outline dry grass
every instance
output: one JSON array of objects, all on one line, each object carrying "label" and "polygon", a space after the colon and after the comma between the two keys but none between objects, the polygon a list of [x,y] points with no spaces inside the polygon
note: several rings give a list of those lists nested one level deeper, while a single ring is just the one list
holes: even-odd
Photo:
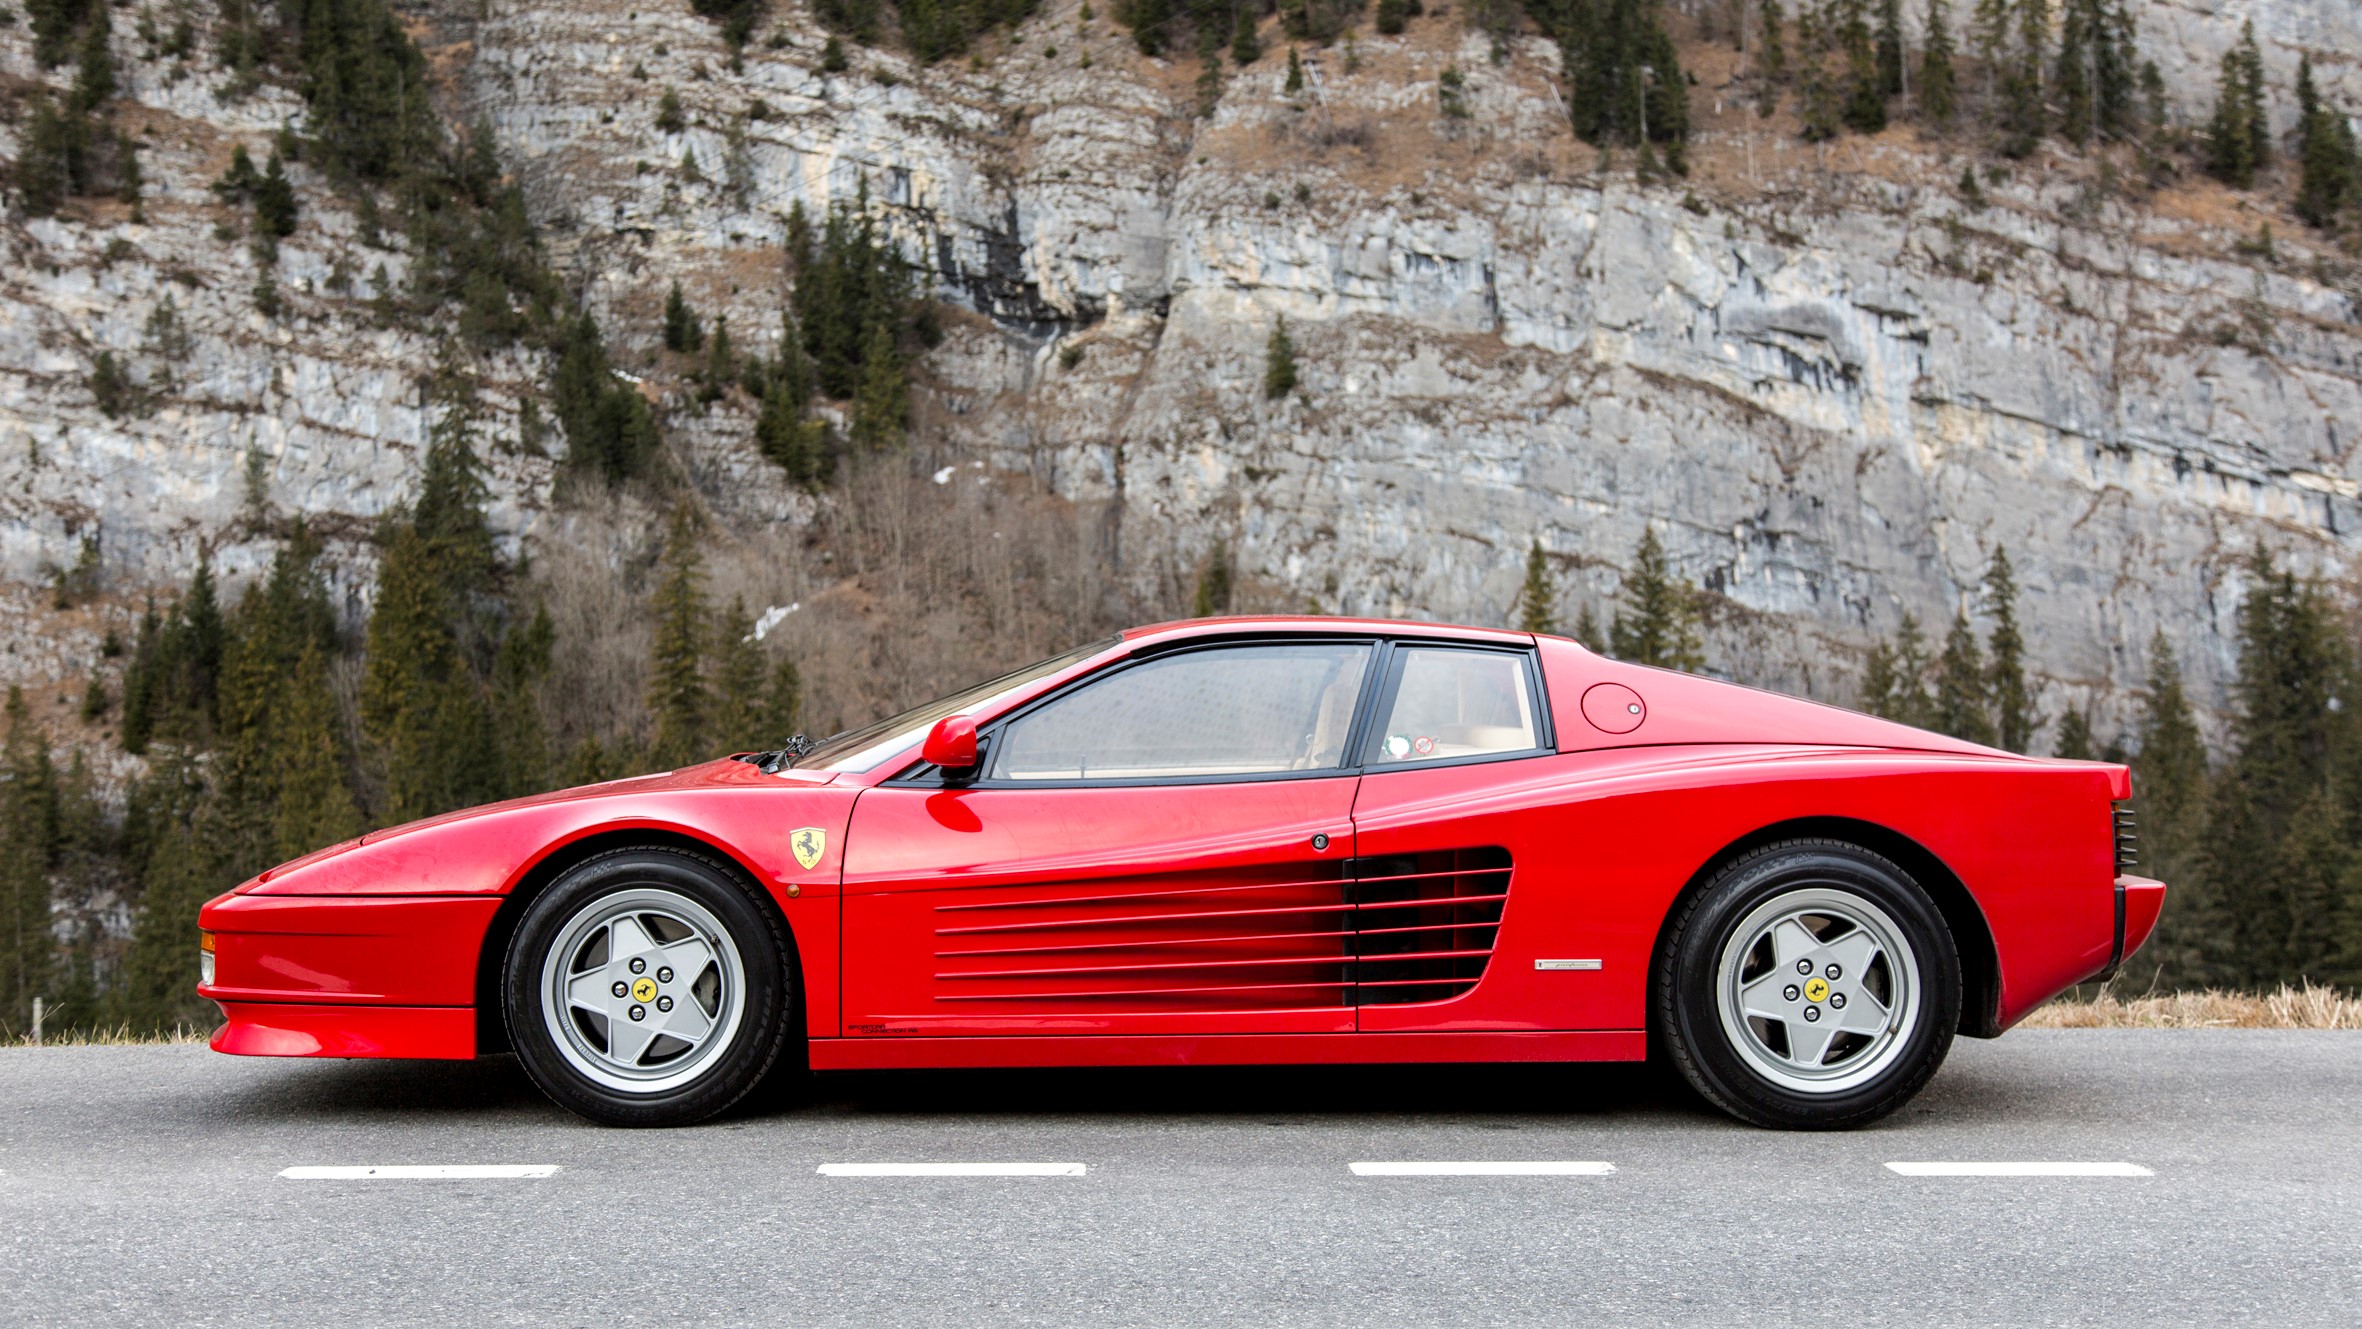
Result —
[{"label": "dry grass", "polygon": [[2026,1028],[2215,1028],[2362,1029],[2362,999],[2346,996],[2336,988],[2309,984],[2302,987],[2282,986],[2278,991],[2258,994],[2212,990],[2147,995],[2124,1000],[2104,990],[2096,999],[2061,998],[2039,1008],[2022,1023]]},{"label": "dry grass", "polygon": [[201,1044],[209,1040],[215,1027],[177,1026],[168,1032],[136,1031],[127,1024],[117,1027],[46,1034],[40,1043],[34,1043],[28,1035],[20,1032],[0,1033],[0,1048],[21,1047],[67,1047]]}]

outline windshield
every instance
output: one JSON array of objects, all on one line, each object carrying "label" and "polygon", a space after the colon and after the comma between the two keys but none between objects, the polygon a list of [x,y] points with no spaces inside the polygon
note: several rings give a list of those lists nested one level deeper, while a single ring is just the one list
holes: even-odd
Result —
[{"label": "windshield", "polygon": [[795,763],[796,769],[858,773],[867,771],[923,738],[936,722],[948,716],[986,708],[1004,696],[1118,645],[1121,637],[1109,637],[1025,667],[865,727],[833,736]]}]

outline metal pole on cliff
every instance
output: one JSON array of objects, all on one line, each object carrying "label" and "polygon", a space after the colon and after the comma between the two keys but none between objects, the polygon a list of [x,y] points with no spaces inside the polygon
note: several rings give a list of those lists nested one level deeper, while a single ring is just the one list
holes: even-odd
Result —
[{"label": "metal pole on cliff", "polygon": [[32,1000],[30,1042],[36,1046],[41,1045],[43,1036],[44,1002],[43,997],[35,996]]}]

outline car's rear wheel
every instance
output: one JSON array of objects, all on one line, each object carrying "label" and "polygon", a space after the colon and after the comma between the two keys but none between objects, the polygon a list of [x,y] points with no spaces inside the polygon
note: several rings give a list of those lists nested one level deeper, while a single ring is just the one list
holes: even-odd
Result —
[{"label": "car's rear wheel", "polygon": [[735,874],[711,859],[674,848],[612,850],[566,871],[529,906],[511,941],[504,972],[504,998],[512,1041],[529,1076],[553,1101],[589,1119],[611,1125],[661,1126],[690,1124],[724,1110],[754,1087],[777,1060],[792,1027],[794,990],[785,941],[772,913]]},{"label": "car's rear wheel", "polygon": [[1864,1124],[1894,1111],[1919,1091],[1942,1063],[1958,1022],[1962,982],[1953,939],[1933,898],[1895,863],[1854,845],[1818,840],[1785,842],[1754,851],[1728,865],[1678,908],[1660,953],[1655,978],[1656,1024],[1675,1066],[1700,1094],[1733,1116],[1758,1125],[1788,1128],[1839,1128]]}]

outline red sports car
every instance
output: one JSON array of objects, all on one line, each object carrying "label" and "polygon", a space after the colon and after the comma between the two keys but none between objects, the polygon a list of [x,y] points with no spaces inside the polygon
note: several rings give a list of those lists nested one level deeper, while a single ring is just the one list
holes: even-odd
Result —
[{"label": "red sports car", "polygon": [[204,995],[228,1017],[212,1046],[247,1055],[464,1058],[508,1048],[555,1101],[601,1123],[678,1125],[723,1110],[786,1058],[818,1069],[1153,1064],[1639,1060],[1657,1047],[1707,1099],[1745,1121],[1783,1127],[1846,1127],[1894,1110],[1930,1079],[1956,1031],[1989,1038],[2065,987],[2110,971],[2148,937],[2165,887],[2132,874],[2126,767],[2015,756],[1804,700],[1613,661],[1557,637],[1397,622],[1267,617],[1135,629],[823,743],[497,804],[372,833],[268,871],[203,908]]}]

